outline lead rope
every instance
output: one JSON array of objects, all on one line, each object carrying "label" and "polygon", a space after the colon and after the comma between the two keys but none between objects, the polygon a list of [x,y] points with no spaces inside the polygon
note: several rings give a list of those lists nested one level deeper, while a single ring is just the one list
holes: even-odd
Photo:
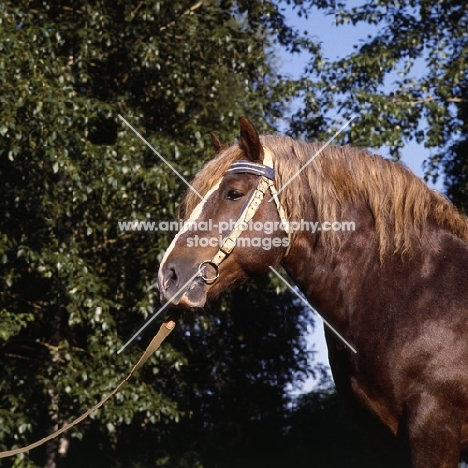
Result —
[{"label": "lead rope", "polygon": [[27,446],[20,448],[2,452],[0,452],[0,459],[10,457],[19,454],[27,452],[42,445],[51,440],[75,426],[88,417],[92,413],[97,410],[107,402],[112,396],[116,394],[125,383],[132,377],[134,373],[144,365],[148,359],[160,346],[165,339],[172,331],[175,327],[176,323],[176,317],[162,324],[159,330],[150,343],[138,361],[131,370],[129,374],[118,384],[116,388],[99,402],[83,414],[71,422],[55,432],[46,437]]}]

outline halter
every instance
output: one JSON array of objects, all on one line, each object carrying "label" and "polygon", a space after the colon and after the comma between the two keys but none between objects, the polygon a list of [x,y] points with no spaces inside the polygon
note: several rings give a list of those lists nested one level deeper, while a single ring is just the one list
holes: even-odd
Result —
[{"label": "halter", "polygon": [[[271,151],[264,147],[264,160],[262,164],[241,160],[233,162],[224,175],[239,173],[247,173],[260,176],[256,188],[251,193],[249,197],[243,206],[234,227],[231,231],[224,239],[218,251],[212,259],[203,261],[199,266],[199,275],[207,284],[211,284],[215,282],[219,276],[219,265],[224,261],[234,248],[237,240],[244,230],[247,224],[253,217],[258,210],[267,190],[269,190],[276,204],[282,226],[288,235],[289,246],[286,251],[285,256],[289,252],[291,241],[290,229],[284,209],[279,200],[274,182],[275,171],[273,167],[273,160]],[[210,278],[205,276],[205,265],[209,265],[213,267],[216,273],[214,277]]]}]

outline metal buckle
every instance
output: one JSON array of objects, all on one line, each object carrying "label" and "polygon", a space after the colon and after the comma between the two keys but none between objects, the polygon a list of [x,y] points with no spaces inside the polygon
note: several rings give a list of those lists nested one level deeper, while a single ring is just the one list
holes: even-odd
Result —
[{"label": "metal buckle", "polygon": [[[215,263],[211,260],[206,260],[201,263],[200,263],[198,271],[198,276],[202,278],[205,283],[210,284],[214,283],[218,278],[219,276],[219,265]],[[207,264],[211,266],[215,269],[216,273],[216,276],[212,278],[205,277],[204,275],[205,271],[204,270],[204,265]]]}]

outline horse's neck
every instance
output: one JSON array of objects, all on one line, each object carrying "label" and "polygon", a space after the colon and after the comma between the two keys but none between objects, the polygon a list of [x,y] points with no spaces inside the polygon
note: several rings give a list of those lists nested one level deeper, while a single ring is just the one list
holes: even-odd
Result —
[{"label": "horse's neck", "polygon": [[[340,316],[345,321],[346,307],[351,303],[352,295],[362,293],[362,288],[366,281],[372,281],[379,273],[380,264],[378,247],[375,238],[375,232],[371,216],[354,213],[353,217],[347,219],[355,220],[355,231],[342,233],[339,251],[332,253],[326,251],[327,247],[322,243],[317,241],[317,234],[306,232],[301,233],[296,239],[287,258],[283,262],[283,266],[295,283],[301,290],[313,306],[329,318],[339,320]],[[326,235],[323,231],[320,235]]]},{"label": "horse's neck", "polygon": [[468,246],[461,240],[443,228],[435,225],[428,224],[426,243],[411,253],[411,258],[403,258],[398,255],[389,255],[381,262],[373,218],[365,209],[354,213],[345,213],[344,219],[355,220],[355,232],[342,232],[340,249],[333,253],[327,252],[323,243],[317,241],[317,234],[302,232],[293,244],[287,257],[283,261],[283,265],[292,279],[311,303],[327,318],[338,326],[341,322],[344,327],[358,315],[376,307],[383,307],[386,302],[395,301],[395,290],[400,294],[408,292],[408,285],[416,283],[430,274],[436,278],[445,273],[444,264],[452,264],[459,268],[464,268],[468,259]]}]

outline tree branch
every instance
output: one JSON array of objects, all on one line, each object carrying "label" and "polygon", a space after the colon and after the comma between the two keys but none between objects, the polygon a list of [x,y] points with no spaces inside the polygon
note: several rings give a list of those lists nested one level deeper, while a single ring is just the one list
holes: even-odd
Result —
[{"label": "tree branch", "polygon": [[171,27],[175,25],[178,20],[185,15],[187,15],[191,14],[196,10],[202,6],[204,2],[204,0],[202,0],[192,6],[187,10],[183,13],[182,13],[178,19],[171,22],[165,26],[161,27],[159,31],[162,31]]},{"label": "tree branch", "polygon": [[[413,101],[411,100],[392,100],[391,103],[394,104],[410,104],[412,105],[423,104],[427,102],[431,102],[440,99],[436,97],[428,97],[423,99]],[[464,103],[468,102],[468,99],[458,98],[449,98],[441,101],[444,101],[442,102]]]}]

